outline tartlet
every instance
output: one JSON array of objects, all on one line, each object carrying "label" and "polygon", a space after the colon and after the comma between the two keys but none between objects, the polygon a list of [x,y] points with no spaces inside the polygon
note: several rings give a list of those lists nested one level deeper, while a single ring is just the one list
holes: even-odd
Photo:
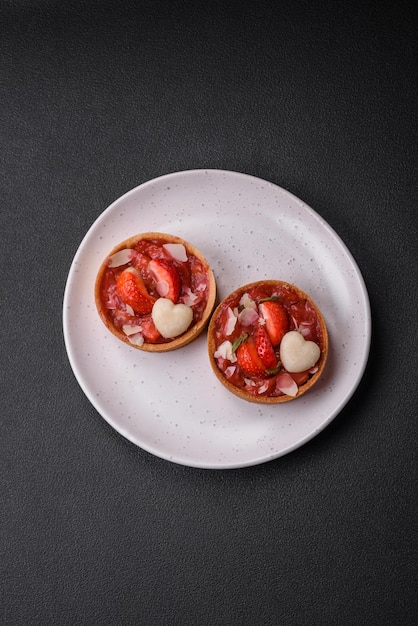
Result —
[{"label": "tartlet", "polygon": [[118,244],[107,256],[101,264],[95,281],[94,296],[98,314],[108,330],[120,340],[134,348],[150,352],[168,352],[185,346],[198,337],[206,327],[216,301],[216,285],[213,273],[202,253],[190,243],[179,237],[170,234],[155,232],[146,232],[131,237]]},{"label": "tartlet", "polygon": [[291,401],[301,396],[311,389],[320,378],[326,363],[328,352],[328,335],[324,319],[319,309],[310,296],[294,285],[280,280],[264,280],[242,286],[226,297],[215,309],[208,328],[208,354],[213,371],[220,382],[232,393],[244,400],[262,404],[276,404]]}]

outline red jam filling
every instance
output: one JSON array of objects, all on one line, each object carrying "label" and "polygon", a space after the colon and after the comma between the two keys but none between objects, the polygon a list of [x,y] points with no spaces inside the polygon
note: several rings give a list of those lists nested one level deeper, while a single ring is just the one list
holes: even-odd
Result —
[{"label": "red jam filling", "polygon": [[[287,286],[261,284],[231,295],[224,301],[218,310],[214,325],[215,341],[216,349],[214,355],[218,368],[230,383],[255,396],[263,396],[276,397],[282,395],[296,395],[298,388],[306,383],[318,369],[314,366],[305,371],[294,373],[287,372],[281,363],[279,355],[281,338],[284,333],[295,330],[302,334],[305,340],[315,342],[323,351],[323,341],[321,325],[316,312],[309,301]],[[280,307],[268,305],[263,316],[264,302],[277,303]],[[225,342],[231,342],[226,355],[221,346]],[[282,311],[273,311],[276,307]],[[269,306],[271,313],[267,315]]]},{"label": "red jam filling", "polygon": [[[186,250],[187,260],[183,261],[173,257],[164,247],[164,241],[158,240],[141,240],[130,250],[128,263],[114,267],[108,266],[104,271],[101,283],[100,294],[102,304],[109,319],[115,328],[126,334],[130,341],[134,343],[139,333],[146,343],[166,343],[174,340],[162,337],[155,326],[150,313],[142,314],[135,312],[130,304],[122,299],[118,290],[117,285],[119,276],[128,268],[136,268],[140,273],[146,292],[152,300],[160,297],[158,279],[150,269],[149,265],[152,260],[164,261],[165,267],[174,272],[180,282],[179,294],[176,303],[182,303],[191,307],[193,314],[193,319],[189,329],[201,319],[209,297],[209,279],[207,270],[201,260]],[[110,265],[112,257],[108,260]]]}]

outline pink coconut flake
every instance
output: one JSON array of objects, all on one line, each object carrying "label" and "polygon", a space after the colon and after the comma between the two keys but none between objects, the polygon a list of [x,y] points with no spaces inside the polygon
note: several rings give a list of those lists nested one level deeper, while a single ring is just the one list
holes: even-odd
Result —
[{"label": "pink coconut flake", "polygon": [[129,249],[123,249],[117,252],[110,257],[109,261],[108,266],[112,268],[118,267],[126,264],[130,262],[133,254],[133,250],[128,248]]},{"label": "pink coconut flake", "polygon": [[225,327],[225,336],[230,336],[232,333],[235,327],[237,321],[237,317],[236,316],[230,307],[228,309],[228,318]]},{"label": "pink coconut flake", "polygon": [[262,394],[263,393],[267,390],[269,386],[267,382],[265,383],[259,387],[258,392],[258,394]]},{"label": "pink coconut flake", "polygon": [[226,378],[231,378],[234,373],[236,369],[236,366],[230,366],[226,368],[224,373],[225,373]]},{"label": "pink coconut flake", "polygon": [[193,306],[198,299],[197,295],[193,293],[189,287],[188,286],[185,290],[185,295],[183,299],[184,304],[188,306]]},{"label": "pink coconut flake", "polygon": [[312,328],[312,323],[310,322],[302,322],[299,326],[298,330],[302,335],[302,336],[306,337],[309,335],[310,335]]},{"label": "pink coconut flake", "polygon": [[277,378],[276,387],[283,393],[290,396],[295,397],[298,391],[298,387],[293,378],[286,372],[278,374]]},{"label": "pink coconut flake", "polygon": [[312,326],[314,322],[313,321],[304,321],[299,324],[298,324],[296,319],[292,315],[291,317],[293,322],[296,330],[306,338],[309,334],[310,336]]},{"label": "pink coconut flake", "polygon": [[244,293],[241,298],[239,302],[239,304],[245,307],[245,308],[256,309],[257,307],[256,302],[250,297],[248,293]]},{"label": "pink coconut flake", "polygon": [[232,344],[228,339],[219,345],[217,349],[214,353],[214,358],[218,359],[221,358],[225,360],[229,360],[231,363],[236,362],[237,358],[235,352],[232,351]]},{"label": "pink coconut flake", "polygon": [[142,346],[144,342],[144,338],[141,333],[137,333],[128,337],[129,340],[132,344],[137,346],[140,347]]},{"label": "pink coconut flake", "polygon": [[141,332],[143,330],[142,326],[138,325],[134,325],[126,324],[122,327],[123,332],[129,337],[136,334]]},{"label": "pink coconut flake", "polygon": [[169,243],[165,243],[167,244],[163,244],[163,248],[176,260],[182,262],[186,262],[188,259],[185,247],[183,244]]},{"label": "pink coconut flake", "polygon": [[257,320],[259,316],[256,310],[252,308],[244,308],[238,315],[238,320],[243,326],[247,326],[252,324]]}]

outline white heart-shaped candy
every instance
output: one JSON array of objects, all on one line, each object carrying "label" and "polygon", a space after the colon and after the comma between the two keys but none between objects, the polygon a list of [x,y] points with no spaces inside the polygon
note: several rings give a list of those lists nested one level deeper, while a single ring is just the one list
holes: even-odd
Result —
[{"label": "white heart-shaped candy", "polygon": [[320,349],[318,345],[311,341],[306,341],[303,336],[297,331],[288,331],[283,337],[280,346],[280,359],[285,369],[289,372],[296,373],[308,370],[315,365],[320,356]]},{"label": "white heart-shaped candy", "polygon": [[175,304],[169,299],[160,297],[156,300],[153,306],[152,313],[152,319],[157,329],[164,338],[174,338],[184,333],[190,325],[193,318],[193,313],[192,308],[182,303]]}]

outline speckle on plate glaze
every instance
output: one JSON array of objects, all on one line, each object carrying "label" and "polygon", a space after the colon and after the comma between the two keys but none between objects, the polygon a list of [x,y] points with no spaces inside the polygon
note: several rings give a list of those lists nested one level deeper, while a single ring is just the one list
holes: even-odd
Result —
[{"label": "speckle on plate glaze", "polygon": [[[296,197],[272,183],[243,174],[217,170],[192,170],[167,175],[148,182],[130,191],[112,204],[100,215],[85,236],[71,266],[64,295],[63,324],[67,353],[76,378],[89,400],[108,423],[131,442],[166,460],[194,467],[221,469],[254,465],[282,456],[310,440],[325,428],[349,400],[361,380],[369,353],[371,328],[369,299],[360,271],[344,243],[318,214]],[[204,255],[215,272],[219,301],[240,285],[267,278],[292,282],[310,294],[323,313],[328,328],[330,348],[324,375],[311,392],[294,402],[276,406],[274,410],[244,402],[216,383],[207,356],[205,334],[178,352],[158,354],[144,353],[121,344],[114,336],[108,336],[93,306],[93,289],[99,262],[116,242],[145,231],[169,232],[193,243]]]}]

